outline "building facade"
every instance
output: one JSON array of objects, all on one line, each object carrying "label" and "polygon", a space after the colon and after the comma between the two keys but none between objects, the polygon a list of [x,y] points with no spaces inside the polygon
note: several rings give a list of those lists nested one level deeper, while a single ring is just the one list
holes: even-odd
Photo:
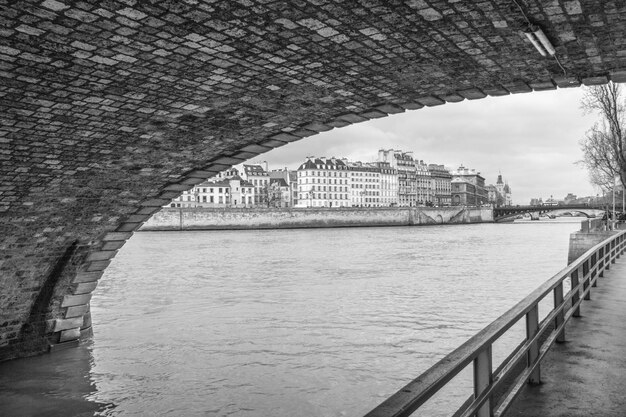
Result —
[{"label": "building facade", "polygon": [[376,162],[375,164],[378,168],[380,172],[380,200],[381,206],[390,207],[398,206],[399,202],[398,195],[398,174],[396,169],[392,168],[388,162]]},{"label": "building facade", "polygon": [[452,176],[449,170],[446,169],[445,166],[436,164],[429,164],[428,169],[431,175],[432,183],[433,203],[437,206],[448,206],[452,204],[451,193],[451,182]]},{"label": "building facade", "polygon": [[307,160],[297,169],[298,189],[298,202],[296,206],[301,208],[312,207],[350,207],[350,178],[348,168],[344,162],[338,159],[321,157],[322,158],[307,157]]},{"label": "building facade", "polygon": [[422,159],[418,161],[415,161],[416,175],[416,204],[420,206],[430,206],[434,204],[433,189],[432,177],[427,164],[424,163]]},{"label": "building facade", "polygon": [[359,162],[347,163],[347,160],[343,160],[348,167],[350,178],[349,186],[350,188],[350,203],[352,207],[381,207],[381,176],[380,169],[374,164],[366,164]]},{"label": "building facade", "polygon": [[379,149],[377,162],[385,162],[389,163],[391,167],[397,171],[398,179],[398,206],[413,206],[417,205],[417,196],[416,167],[412,152],[403,152],[399,150],[388,149],[390,150]]},{"label": "building facade", "polygon": [[269,175],[266,169],[262,165],[256,164],[244,164],[243,169],[242,178],[254,186],[254,197],[255,199],[254,204],[257,206],[269,206],[269,201],[268,195],[269,187]]},{"label": "building facade", "polygon": [[206,207],[210,208],[245,207],[251,207],[255,205],[255,199],[254,186],[250,183],[242,179],[238,174],[232,172],[228,174],[233,176],[227,177],[225,175],[219,175],[197,185],[190,190],[186,191],[180,196],[165,207]]},{"label": "building facade", "polygon": [[451,172],[452,177],[451,182],[451,191],[452,205],[461,205],[478,206],[488,203],[488,192],[485,186],[485,179],[476,170],[466,168],[461,166],[456,170]]}]

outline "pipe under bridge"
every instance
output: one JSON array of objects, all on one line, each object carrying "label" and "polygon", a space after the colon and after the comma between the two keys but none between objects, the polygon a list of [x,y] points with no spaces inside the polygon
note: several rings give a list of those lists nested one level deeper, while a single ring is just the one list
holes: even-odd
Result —
[{"label": "pipe under bridge", "polygon": [[[493,217],[495,222],[509,221],[520,215],[527,214],[536,214],[539,216],[546,213],[559,211],[566,212],[573,212],[585,214],[588,217],[593,217],[592,214],[596,214],[597,211],[603,211],[612,210],[613,205],[589,204],[574,204],[572,205],[547,205],[535,206],[531,205],[523,206],[513,206],[497,207],[493,209]],[[623,211],[622,204],[614,206],[617,211]]]}]

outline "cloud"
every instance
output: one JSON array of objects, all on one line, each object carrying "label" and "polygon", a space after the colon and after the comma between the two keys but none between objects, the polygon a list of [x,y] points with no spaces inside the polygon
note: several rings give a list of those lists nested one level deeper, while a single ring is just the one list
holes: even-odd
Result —
[{"label": "cloud", "polygon": [[562,198],[569,192],[582,196],[597,194],[588,181],[587,173],[573,163],[582,158],[579,141],[598,118],[594,115],[584,115],[579,105],[583,89],[565,89],[559,90],[474,100],[411,111],[330,131],[289,144],[260,156],[258,160],[267,160],[271,168],[288,167],[294,169],[308,156],[346,157],[351,160],[372,161],[376,159],[378,149],[391,148],[414,152],[415,157],[429,163],[441,163],[453,169],[461,164],[480,171],[488,183],[495,183],[499,171],[512,187],[514,204],[527,204],[532,197],[549,197]]}]

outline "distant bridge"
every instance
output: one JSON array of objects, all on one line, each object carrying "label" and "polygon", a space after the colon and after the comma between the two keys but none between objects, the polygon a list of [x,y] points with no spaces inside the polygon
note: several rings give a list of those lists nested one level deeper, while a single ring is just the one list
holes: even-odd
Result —
[{"label": "distant bridge", "polygon": [[[605,211],[608,205],[592,204],[573,204],[571,205],[566,205],[516,206],[497,207],[493,209],[494,221],[499,222],[510,220],[520,215],[527,214],[535,214],[539,216],[543,214],[557,212],[568,213],[581,213],[588,217],[592,217],[599,211]],[[622,211],[622,204],[616,206],[616,210]],[[612,211],[612,204],[608,206]]]}]

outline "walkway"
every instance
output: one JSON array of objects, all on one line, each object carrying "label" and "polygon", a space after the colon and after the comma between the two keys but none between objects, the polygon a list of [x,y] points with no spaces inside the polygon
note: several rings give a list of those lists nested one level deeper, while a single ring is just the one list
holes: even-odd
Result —
[{"label": "walkway", "polygon": [[598,287],[592,288],[591,301],[584,301],[581,305],[581,318],[572,318],[566,330],[566,343],[554,345],[542,363],[541,374],[543,384],[536,386],[526,386],[506,416],[511,417],[531,416],[552,417],[626,416],[626,256],[622,256],[605,274],[604,278],[598,278]]}]

